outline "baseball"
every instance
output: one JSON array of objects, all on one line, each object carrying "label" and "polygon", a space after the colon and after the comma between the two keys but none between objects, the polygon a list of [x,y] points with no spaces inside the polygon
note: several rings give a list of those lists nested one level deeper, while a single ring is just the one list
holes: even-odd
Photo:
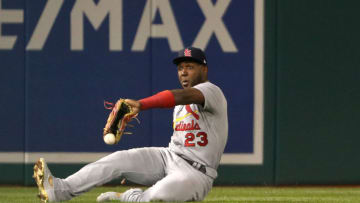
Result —
[{"label": "baseball", "polygon": [[106,134],[103,138],[105,143],[109,145],[111,145],[115,144],[115,135],[111,133]]}]

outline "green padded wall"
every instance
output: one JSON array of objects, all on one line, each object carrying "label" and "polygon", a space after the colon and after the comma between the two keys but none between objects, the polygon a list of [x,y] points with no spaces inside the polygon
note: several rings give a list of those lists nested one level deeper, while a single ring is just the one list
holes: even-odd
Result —
[{"label": "green padded wall", "polygon": [[276,129],[276,169],[275,180],[277,184],[354,184],[360,182],[360,149],[359,145],[360,141],[359,125],[360,119],[360,26],[359,22],[360,16],[360,1],[324,0],[309,0],[285,1],[277,0],[277,31],[276,36],[277,60],[276,116],[277,120]]}]

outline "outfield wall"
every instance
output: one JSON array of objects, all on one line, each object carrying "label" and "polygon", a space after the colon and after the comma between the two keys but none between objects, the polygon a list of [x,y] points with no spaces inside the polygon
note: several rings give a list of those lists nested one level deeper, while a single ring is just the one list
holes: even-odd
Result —
[{"label": "outfield wall", "polygon": [[185,5],[183,1],[79,0],[63,1],[27,0],[0,0],[0,84],[2,88],[0,100],[0,138],[0,183],[32,185],[32,165],[38,157],[45,156],[54,174],[60,177],[65,177],[73,173],[85,164],[114,151],[137,147],[158,146],[167,146],[171,132],[171,110],[155,110],[144,112],[140,117],[142,124],[134,129],[134,136],[125,136],[117,146],[106,146],[101,139],[101,132],[108,113],[101,107],[104,99],[113,101],[119,97],[141,98],[165,89],[179,88],[174,67],[170,61],[182,47],[191,45],[203,48],[208,56],[210,80],[219,85],[223,89],[229,103],[229,141],[222,159],[216,184],[358,184],[360,180],[358,158],[359,150],[356,124],[360,119],[359,95],[360,63],[357,49],[360,31],[357,21],[360,16],[356,10],[360,5],[357,1],[304,1],[248,0],[188,1]]}]

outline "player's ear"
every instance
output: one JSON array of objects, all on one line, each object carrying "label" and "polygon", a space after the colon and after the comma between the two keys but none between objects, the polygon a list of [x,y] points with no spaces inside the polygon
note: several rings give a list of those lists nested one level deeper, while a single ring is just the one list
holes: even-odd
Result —
[{"label": "player's ear", "polygon": [[208,70],[208,66],[206,65],[202,65],[203,67],[204,72],[207,76]]},{"label": "player's ear", "polygon": [[208,67],[205,65],[201,65],[202,73],[202,77],[205,82],[207,80],[208,72]]}]

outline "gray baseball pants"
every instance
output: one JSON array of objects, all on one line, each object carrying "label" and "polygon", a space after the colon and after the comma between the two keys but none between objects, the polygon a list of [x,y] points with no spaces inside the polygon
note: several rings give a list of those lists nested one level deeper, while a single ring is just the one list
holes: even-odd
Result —
[{"label": "gray baseball pants", "polygon": [[212,188],[213,179],[194,168],[176,154],[167,148],[160,148],[153,147],[149,148],[141,148],[115,152],[93,163],[88,164],[74,174],[65,179],[54,178],[54,190],[57,201],[69,200],[74,197],[88,191],[93,187],[102,185],[116,178],[125,178],[130,181],[142,185],[151,186],[146,191],[133,190],[129,190],[123,194],[123,200],[127,202],[171,201],[202,201]]}]

